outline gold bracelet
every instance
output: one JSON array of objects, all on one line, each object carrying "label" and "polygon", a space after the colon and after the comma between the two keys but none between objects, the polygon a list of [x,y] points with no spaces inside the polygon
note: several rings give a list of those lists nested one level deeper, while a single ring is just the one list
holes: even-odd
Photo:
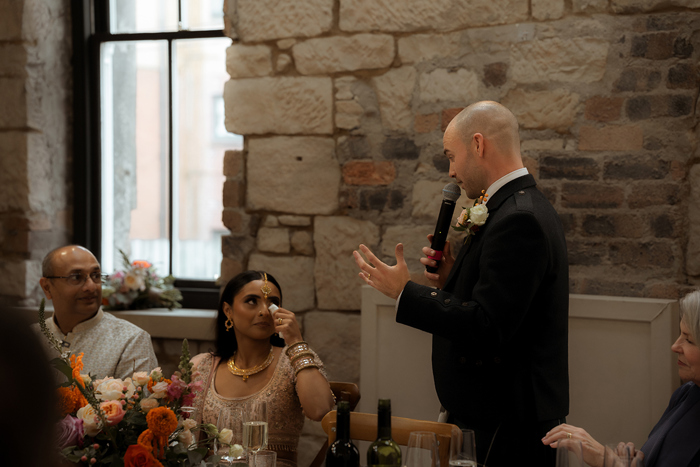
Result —
[{"label": "gold bracelet", "polygon": [[305,357],[309,357],[313,359],[315,357],[314,353],[309,350],[310,351],[306,351],[295,354],[294,356],[289,359],[293,366],[295,362],[299,359]]},{"label": "gold bracelet", "polygon": [[295,372],[296,377],[301,370],[308,368],[319,368],[314,359],[306,357],[303,357],[295,362],[294,368]]},{"label": "gold bracelet", "polygon": [[309,349],[308,343],[304,341],[300,341],[287,348],[286,353],[290,360],[297,354],[302,353],[300,352],[308,351]]}]

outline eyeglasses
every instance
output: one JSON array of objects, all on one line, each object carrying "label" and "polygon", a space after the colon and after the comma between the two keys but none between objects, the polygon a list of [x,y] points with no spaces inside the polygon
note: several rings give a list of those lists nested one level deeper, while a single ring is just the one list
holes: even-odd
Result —
[{"label": "eyeglasses", "polygon": [[108,275],[98,272],[94,272],[89,274],[77,273],[71,274],[67,276],[44,276],[48,279],[65,279],[71,285],[76,285],[74,286],[83,285],[89,276],[93,283],[100,285],[105,281]]}]

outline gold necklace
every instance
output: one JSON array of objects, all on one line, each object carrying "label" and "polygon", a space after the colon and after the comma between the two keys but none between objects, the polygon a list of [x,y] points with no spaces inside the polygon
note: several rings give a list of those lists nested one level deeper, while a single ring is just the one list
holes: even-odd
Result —
[{"label": "gold necklace", "polygon": [[274,358],[272,345],[270,348],[270,352],[266,360],[260,364],[252,368],[246,369],[238,368],[235,363],[234,359],[235,353],[228,359],[227,365],[230,372],[234,375],[242,377],[243,382],[247,382],[248,377],[255,374],[260,372],[267,368],[272,362]]}]

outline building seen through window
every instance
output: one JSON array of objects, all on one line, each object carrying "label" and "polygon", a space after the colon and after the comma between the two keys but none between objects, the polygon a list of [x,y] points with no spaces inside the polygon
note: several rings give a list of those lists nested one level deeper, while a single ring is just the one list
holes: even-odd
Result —
[{"label": "building seen through window", "polygon": [[[121,268],[120,248],[133,259],[144,259],[153,263],[161,274],[171,273],[178,278],[213,282],[219,275],[221,259],[221,237],[228,232],[222,224],[223,157],[226,150],[243,148],[243,138],[225,131],[222,90],[228,77],[225,67],[227,49],[232,40],[223,36],[223,17],[220,0],[124,2],[111,1],[109,12],[110,33],[102,36],[99,46],[100,162],[101,262],[105,273]],[[190,32],[201,30],[194,38]]]}]

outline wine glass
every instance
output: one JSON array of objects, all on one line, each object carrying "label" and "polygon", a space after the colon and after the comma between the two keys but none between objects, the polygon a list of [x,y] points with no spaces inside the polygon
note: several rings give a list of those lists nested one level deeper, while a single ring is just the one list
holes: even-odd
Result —
[{"label": "wine glass", "polygon": [[[196,421],[197,417],[197,411],[196,407],[190,406],[182,406],[180,409],[180,414],[183,421],[190,419]],[[199,430],[195,430],[191,430],[192,438],[192,443],[190,446],[197,444]]]},{"label": "wine glass", "polygon": [[259,401],[251,401],[246,405],[243,429],[243,446],[248,451],[256,452],[267,448],[268,440],[268,430],[267,407],[266,401],[263,400]]},{"label": "wine glass", "polygon": [[243,409],[239,407],[222,409],[217,420],[217,429],[219,434],[214,440],[214,453],[220,457],[220,463],[224,465],[229,465],[245,457],[245,452],[242,446],[243,430]]},{"label": "wine glass", "polygon": [[587,464],[583,464],[583,451],[581,442],[573,439],[563,439],[558,442],[556,450],[556,467],[583,467]]},{"label": "wine glass", "polygon": [[465,429],[453,429],[450,446],[450,459],[449,461],[450,467],[477,467],[475,436],[473,430]]},{"label": "wine glass", "polygon": [[635,452],[633,446],[621,442],[617,444],[608,444],[605,446],[604,457],[604,467],[644,467],[644,454],[640,451]]},{"label": "wine glass", "polygon": [[439,467],[439,458],[437,446],[437,438],[435,432],[421,431],[417,431],[409,433],[409,439],[407,444],[406,467]]},{"label": "wine glass", "polygon": [[276,467],[276,452],[268,450],[260,450],[258,451],[253,451],[249,452],[248,457],[248,463],[249,467]]}]

